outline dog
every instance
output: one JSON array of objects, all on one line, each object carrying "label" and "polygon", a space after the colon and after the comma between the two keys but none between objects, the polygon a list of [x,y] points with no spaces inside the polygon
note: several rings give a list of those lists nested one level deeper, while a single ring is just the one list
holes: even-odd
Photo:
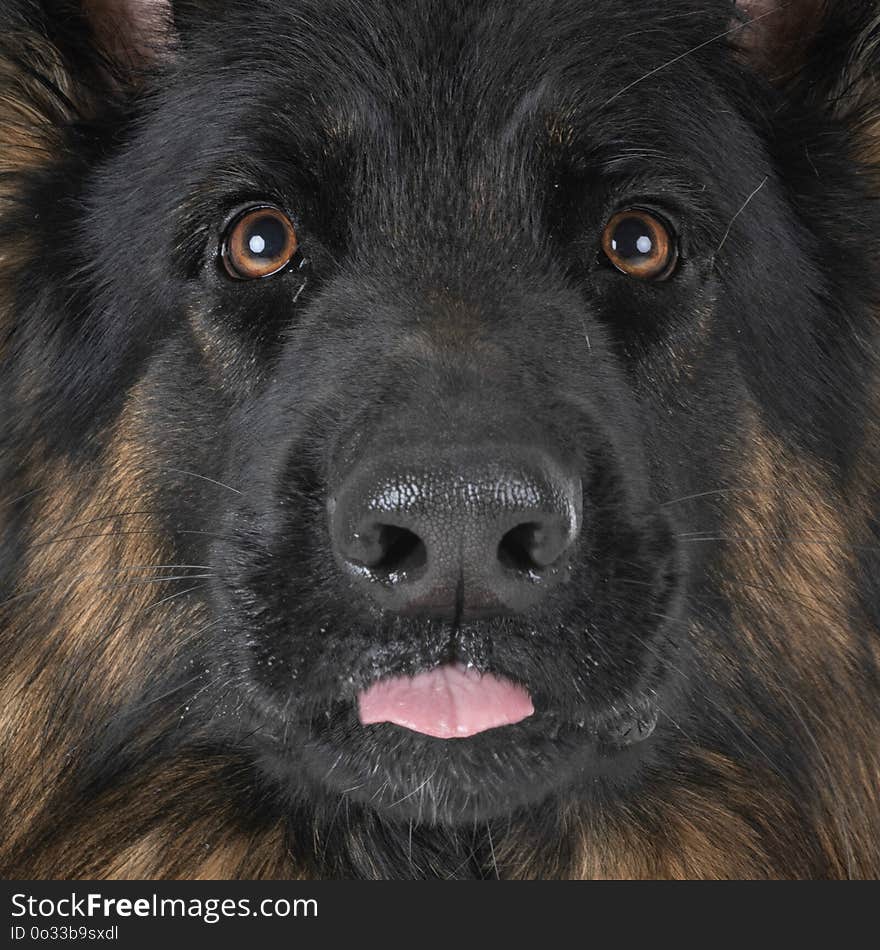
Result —
[{"label": "dog", "polygon": [[652,0],[636,5],[604,0],[300,0],[6,0],[0,16],[0,584],[2,874],[30,878],[873,878],[880,872],[880,269],[877,258],[879,5],[867,0]]}]

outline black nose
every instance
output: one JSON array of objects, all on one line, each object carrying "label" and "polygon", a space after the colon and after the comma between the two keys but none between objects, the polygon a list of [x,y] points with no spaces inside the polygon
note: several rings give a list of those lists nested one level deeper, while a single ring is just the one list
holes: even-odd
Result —
[{"label": "black nose", "polygon": [[538,450],[483,447],[441,451],[432,457],[430,449],[364,460],[351,472],[329,504],[331,531],[335,553],[341,564],[384,609],[405,613],[427,613],[450,617],[523,611],[535,604],[566,574],[568,555],[578,537],[581,524],[582,493],[580,479],[568,476],[554,460]]}]

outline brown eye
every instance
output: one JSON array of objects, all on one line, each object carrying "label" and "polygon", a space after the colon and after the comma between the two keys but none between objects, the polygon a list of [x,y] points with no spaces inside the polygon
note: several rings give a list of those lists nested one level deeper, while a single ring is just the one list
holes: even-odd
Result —
[{"label": "brown eye", "polygon": [[234,278],[247,280],[271,276],[287,266],[297,251],[298,243],[294,227],[287,215],[276,207],[262,206],[249,209],[238,216],[227,229],[221,251],[222,260],[227,271]]},{"label": "brown eye", "polygon": [[609,261],[622,273],[644,280],[662,280],[670,276],[675,267],[678,255],[674,236],[669,226],[652,214],[642,210],[634,209],[616,213],[606,225],[602,238],[602,248]]}]

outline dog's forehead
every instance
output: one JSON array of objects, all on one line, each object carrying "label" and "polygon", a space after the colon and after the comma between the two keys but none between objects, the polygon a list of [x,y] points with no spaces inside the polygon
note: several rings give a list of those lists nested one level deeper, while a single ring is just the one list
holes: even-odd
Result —
[{"label": "dog's forehead", "polygon": [[[236,93],[270,105],[279,122],[295,122],[300,129],[318,125],[334,139],[407,126],[416,137],[437,125],[474,139],[491,135],[514,143],[519,126],[545,125],[553,141],[565,142],[571,121],[594,124],[598,130],[628,114],[682,107],[707,94],[699,55],[713,45],[720,53],[730,21],[730,5],[719,0],[700,4],[683,0],[629,4],[598,0],[587,4],[570,0],[468,3],[457,0],[378,0],[356,3],[327,2],[232,4],[221,22],[198,24],[197,68],[217,92],[217,71]],[[236,30],[237,19],[247,20],[248,29]]]},{"label": "dog's forehead", "polygon": [[[399,231],[403,221],[444,222],[477,218],[492,223],[494,234],[517,232],[569,169],[636,177],[646,193],[679,185],[709,197],[720,188],[736,195],[741,189],[730,177],[753,177],[758,146],[712,70],[739,69],[723,47],[731,9],[724,0],[702,4],[681,0],[625,5],[598,0],[588,4],[568,0],[468,3],[459,0],[377,0],[355,3],[307,0],[295,6],[267,0],[247,6],[236,1],[223,8],[222,16],[181,24],[181,55],[154,101],[159,105],[124,159],[125,174],[140,166],[183,231],[191,227],[191,209],[222,207],[234,196],[270,193],[302,211],[304,195],[333,204],[312,214],[367,235],[371,226]],[[134,195],[132,213],[144,212]]]}]

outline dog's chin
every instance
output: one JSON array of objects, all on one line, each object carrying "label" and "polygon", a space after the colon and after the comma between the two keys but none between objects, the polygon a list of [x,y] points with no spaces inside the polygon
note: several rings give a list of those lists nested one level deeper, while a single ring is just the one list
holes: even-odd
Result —
[{"label": "dog's chin", "polygon": [[552,797],[617,794],[633,783],[645,761],[653,755],[659,711],[658,691],[653,689],[607,708],[604,712],[570,716],[539,710],[521,722],[487,730],[467,738],[437,739],[388,722],[363,726],[353,704],[341,702],[314,718],[286,721],[282,737],[260,741],[259,766],[283,794],[295,800],[305,796],[340,798],[362,805],[391,820],[450,826],[507,816],[515,811],[537,805]]}]

